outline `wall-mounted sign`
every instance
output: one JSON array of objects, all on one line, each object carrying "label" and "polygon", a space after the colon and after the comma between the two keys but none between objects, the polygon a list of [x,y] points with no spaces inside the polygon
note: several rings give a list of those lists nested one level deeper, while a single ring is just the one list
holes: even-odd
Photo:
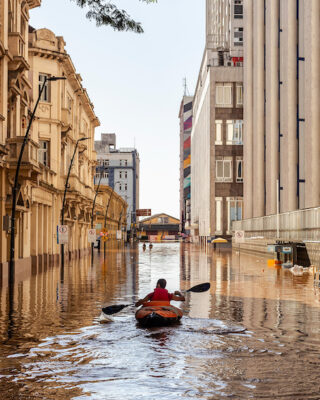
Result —
[{"label": "wall-mounted sign", "polygon": [[235,231],[235,243],[244,243],[245,241],[245,231]]},{"label": "wall-mounted sign", "polygon": [[287,254],[291,254],[292,252],[292,247],[282,247],[282,253]]},{"label": "wall-mounted sign", "polygon": [[147,216],[151,216],[151,209],[139,209],[137,210],[136,211],[136,216],[138,217]]}]

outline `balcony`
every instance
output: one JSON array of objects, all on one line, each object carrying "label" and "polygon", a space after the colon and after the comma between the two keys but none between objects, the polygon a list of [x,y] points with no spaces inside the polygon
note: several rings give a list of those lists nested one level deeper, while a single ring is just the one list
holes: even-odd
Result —
[{"label": "balcony", "polygon": [[13,58],[9,65],[9,69],[12,70],[21,70],[30,69],[30,67],[25,56],[26,51],[25,50],[25,42],[23,38],[19,32],[10,32],[9,35],[8,39],[9,51],[11,54]]},{"label": "balcony", "polygon": [[[39,166],[38,157],[39,144],[30,139],[29,139],[25,146],[21,164],[21,174],[25,173],[29,178],[32,174],[36,173],[37,175],[41,173],[41,170]],[[14,138],[7,139],[7,146],[9,149],[9,153],[7,159],[10,169],[16,169],[20,152],[24,137],[18,137]]]}]

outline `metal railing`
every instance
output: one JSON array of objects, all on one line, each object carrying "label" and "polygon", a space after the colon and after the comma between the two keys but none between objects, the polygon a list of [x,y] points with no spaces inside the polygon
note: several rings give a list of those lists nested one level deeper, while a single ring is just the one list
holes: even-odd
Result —
[{"label": "metal railing", "polygon": [[284,240],[297,241],[320,241],[320,207],[319,207],[278,214],[279,220],[277,227],[277,215],[273,215],[232,222],[232,231],[243,230],[247,238],[258,237],[263,237],[267,239],[277,239],[277,229],[279,229],[279,238]]}]

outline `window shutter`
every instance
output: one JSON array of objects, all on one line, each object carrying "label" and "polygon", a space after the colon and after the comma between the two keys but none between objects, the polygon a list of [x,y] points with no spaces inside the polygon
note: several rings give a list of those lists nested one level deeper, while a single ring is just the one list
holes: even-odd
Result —
[{"label": "window shutter", "polygon": [[216,136],[215,143],[218,144],[222,144],[222,122],[221,120],[217,120],[216,123]]},{"label": "window shutter", "polygon": [[217,180],[223,180],[223,162],[224,164],[223,160],[217,160],[216,163],[216,176]]},{"label": "window shutter", "polygon": [[233,141],[234,131],[233,121],[232,120],[228,120],[227,123],[227,144],[232,144]]},{"label": "window shutter", "polygon": [[226,85],[223,87],[224,91],[224,105],[232,105],[232,89],[230,85]]},{"label": "window shutter", "polygon": [[219,105],[224,105],[224,98],[223,94],[224,88],[222,85],[217,85],[216,88],[216,104]]},{"label": "window shutter", "polygon": [[225,160],[224,163],[224,176],[225,180],[230,180],[232,177],[231,164],[231,160]]}]

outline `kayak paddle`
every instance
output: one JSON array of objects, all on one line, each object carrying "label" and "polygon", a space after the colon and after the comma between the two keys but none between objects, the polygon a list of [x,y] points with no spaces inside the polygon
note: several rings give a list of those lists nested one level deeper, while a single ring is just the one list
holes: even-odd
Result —
[{"label": "kayak paddle", "polygon": [[[121,304],[119,305],[114,305],[102,308],[102,312],[107,315],[111,315],[120,312],[123,308],[128,307],[133,305],[135,304]],[[204,292],[210,289],[210,283],[208,282],[206,283],[199,284],[187,290],[186,292],[190,292],[199,293]]]}]

